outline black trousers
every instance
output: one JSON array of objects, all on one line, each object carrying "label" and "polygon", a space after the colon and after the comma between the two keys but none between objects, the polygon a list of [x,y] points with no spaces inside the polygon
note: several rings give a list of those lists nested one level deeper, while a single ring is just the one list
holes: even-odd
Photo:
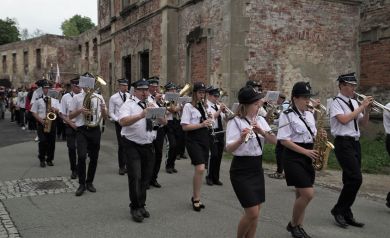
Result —
[{"label": "black trousers", "polygon": [[34,117],[30,111],[28,111],[27,116],[28,122],[28,126],[29,130],[37,130],[36,121],[35,117]]},{"label": "black trousers", "polygon": [[66,125],[63,121],[63,119],[59,117],[58,116],[56,120],[57,126],[57,138],[59,139],[63,138],[61,139],[66,139],[66,130],[65,132],[66,126],[64,125]]},{"label": "black trousers", "polygon": [[70,125],[65,124],[66,141],[67,141],[68,154],[70,165],[71,172],[72,171],[77,171],[77,159],[76,152],[77,148],[76,137],[76,130],[69,126]]},{"label": "black trousers", "polygon": [[[77,144],[77,149],[78,161],[77,165],[78,169],[79,183],[81,185],[89,184],[93,183],[97,167],[97,164],[100,147],[101,132],[99,126],[91,128],[86,126],[82,126],[77,128],[76,136]],[[86,165],[87,153],[90,160],[88,167],[88,171],[86,171]]]},{"label": "black trousers", "polygon": [[147,187],[150,183],[153,171],[154,163],[154,148],[153,144],[140,145],[125,138],[123,140],[125,145],[124,149],[126,158],[126,163],[128,171],[128,182],[130,203],[130,207],[133,209],[144,207],[146,203],[146,193]]},{"label": "black trousers", "polygon": [[284,170],[282,158],[284,148],[280,141],[278,140],[276,145],[275,148],[275,152],[277,167],[277,173],[283,173]]},{"label": "black trousers", "polygon": [[20,126],[23,126],[21,127],[25,126],[26,123],[24,122],[26,121],[25,116],[25,108],[20,108],[19,113],[19,120],[20,120],[19,122]]},{"label": "black trousers", "polygon": [[[168,157],[166,163],[166,168],[174,168],[177,155],[182,154],[180,153],[179,152],[179,148],[180,140],[184,140],[184,139],[181,126],[179,121],[175,119],[173,120],[169,120],[167,126],[167,135],[169,143]],[[181,153],[184,154],[184,151]],[[185,145],[184,142],[183,145]]]},{"label": "black trousers", "polygon": [[42,130],[44,129],[43,125],[39,123],[37,126],[37,132],[39,140],[38,145],[38,157],[40,161],[53,161],[54,159],[55,146],[56,138],[56,128],[55,121],[53,121],[51,127],[51,131],[48,133],[46,133]]},{"label": "black trousers", "polygon": [[342,169],[342,175],[343,187],[341,191],[340,195],[336,204],[332,210],[333,214],[341,214],[345,216],[353,217],[351,208],[356,198],[359,189],[362,183],[361,162],[361,149],[360,142],[355,140],[353,137],[342,136],[337,136],[334,141],[335,149],[335,154],[338,161]]},{"label": "black trousers", "polygon": [[117,140],[118,146],[118,164],[120,169],[124,169],[126,166],[126,164],[124,152],[123,146],[124,148],[123,141],[121,134],[121,130],[122,128],[118,122],[115,122],[115,127]]},{"label": "black trousers", "polygon": [[390,157],[390,134],[387,134],[386,137],[386,149]]},{"label": "black trousers", "polygon": [[208,175],[207,173],[208,178],[212,180],[214,182],[218,182],[219,180],[220,167],[224,149],[225,144],[224,133],[220,133],[215,135],[215,137],[214,137],[210,135],[209,139],[210,147],[210,155],[208,165]]},{"label": "black trousers", "polygon": [[155,157],[154,163],[152,176],[151,181],[153,181],[157,180],[158,174],[160,170],[162,160],[163,148],[164,141],[166,133],[166,126],[158,128],[156,138],[153,142],[155,153],[154,157]]}]

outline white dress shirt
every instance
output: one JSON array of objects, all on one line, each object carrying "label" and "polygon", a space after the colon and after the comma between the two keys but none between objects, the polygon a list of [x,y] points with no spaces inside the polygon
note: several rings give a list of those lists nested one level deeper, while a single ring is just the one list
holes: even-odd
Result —
[{"label": "white dress shirt", "polygon": [[126,101],[130,99],[131,99],[130,94],[126,92],[124,93],[123,93],[119,91],[118,92],[111,96],[109,102],[109,115],[111,119],[117,122],[118,120],[118,113],[120,108],[124,102],[124,98]]},{"label": "white dress shirt", "polygon": [[23,109],[25,108],[26,98],[28,93],[24,91],[20,91],[22,92],[18,92],[17,101],[17,105],[19,108],[23,108]]},{"label": "white dress shirt", "polygon": [[[383,115],[383,122],[386,134],[390,134],[390,112],[386,110],[384,110]],[[389,108],[390,108],[390,103],[386,104],[386,107]]]},{"label": "white dress shirt", "polygon": [[[226,131],[226,144],[230,144],[236,142],[240,137],[242,132],[245,128],[249,128],[250,126],[246,120],[238,117],[234,117],[234,118],[228,121]],[[243,143],[234,151],[231,153],[235,156],[260,156],[263,152],[259,144],[255,134],[253,133],[249,138],[248,143]],[[257,115],[256,120],[258,125],[266,132],[272,130],[268,124],[263,117]],[[258,134],[263,148],[265,138]]]},{"label": "white dress shirt", "polygon": [[[184,106],[182,115],[181,120],[181,125],[195,124],[199,124],[201,120],[201,114],[198,109],[194,107],[191,103],[186,103]],[[205,113],[207,113],[206,111]],[[207,118],[207,115],[206,116]]]},{"label": "white dress shirt", "polygon": [[[156,137],[156,130],[148,131],[146,129],[146,118],[142,118],[131,125],[122,127],[121,134],[123,136],[127,139],[138,144],[151,144]],[[144,110],[138,103],[140,100],[136,97],[134,97],[134,100],[128,100],[123,104],[119,110],[118,117],[119,122],[122,118],[139,114]]]},{"label": "white dress shirt", "polygon": [[[83,102],[86,94],[83,90],[83,92],[73,96],[73,101],[69,109],[70,112],[73,112],[83,108]],[[105,104],[104,98],[100,95],[95,93],[93,93],[94,98],[91,101],[91,108],[98,111],[97,112],[98,117],[102,117],[101,110],[101,104]],[[74,119],[75,125],[78,127],[86,125],[85,124],[84,115],[85,114],[81,113],[76,117]],[[95,124],[97,118],[95,117],[94,116],[94,121],[91,122]],[[91,113],[95,114],[95,111]]]},{"label": "white dress shirt", "polygon": [[[352,120],[345,124],[343,124],[337,120],[336,116],[342,114],[348,114],[352,112],[348,105],[344,102],[349,102],[350,98],[344,96],[340,93],[336,96],[341,98],[345,101],[340,100],[339,98],[335,98],[331,104],[330,107],[330,121],[331,133],[334,137],[337,136],[343,136],[360,137],[359,120],[364,117],[363,116],[363,112],[359,114],[357,119],[356,120],[357,128],[357,132],[354,125],[354,120]],[[359,107],[358,103],[355,99],[351,99],[354,109],[357,109]]]},{"label": "white dress shirt", "polygon": [[69,116],[69,109],[73,101],[73,99],[74,93],[72,92],[68,92],[70,93],[66,93],[62,98],[60,104],[61,102],[60,113],[63,115],[67,117]]},{"label": "white dress shirt", "polygon": [[30,104],[34,104],[37,100],[43,96],[43,91],[42,87],[40,87],[34,91],[31,99]]},{"label": "white dress shirt", "polygon": [[[220,106],[218,106],[214,103],[210,102],[212,101],[207,100],[207,106],[208,104],[207,111],[207,112],[212,114],[213,115],[214,115],[214,113],[218,110],[215,110],[215,106],[217,106],[219,110],[220,108]],[[213,128],[216,129],[218,128],[218,118],[215,118],[213,117]],[[220,113],[221,119],[222,124],[225,116],[223,112]],[[222,125],[221,125],[222,127],[224,126]]]},{"label": "white dress shirt", "polygon": [[[38,115],[41,119],[45,119],[47,115],[46,107],[46,103],[44,100],[44,98],[40,98],[36,101],[37,102],[33,104],[31,108],[31,112],[35,113],[39,114]],[[60,108],[59,102],[57,99],[53,98],[51,98],[51,107],[58,109]],[[50,98],[49,96],[48,98]]]},{"label": "white dress shirt", "polygon": [[313,143],[313,137],[316,135],[317,131],[315,124],[314,114],[309,111],[299,112],[301,116],[308,126],[313,134],[312,136],[310,132],[303,121],[299,117],[296,111],[289,109],[282,113],[281,114],[279,120],[279,127],[288,123],[290,124],[279,129],[277,135],[277,140],[289,140],[296,143]]}]

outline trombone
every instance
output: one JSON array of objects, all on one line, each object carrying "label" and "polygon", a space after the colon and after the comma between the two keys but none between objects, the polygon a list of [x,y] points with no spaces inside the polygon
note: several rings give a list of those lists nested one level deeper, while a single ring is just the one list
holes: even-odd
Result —
[{"label": "trombone", "polygon": [[[372,103],[373,107],[372,108],[373,110],[379,113],[381,113],[386,110],[386,111],[390,112],[390,108],[389,108],[382,104],[374,100]],[[360,103],[368,96],[365,96],[365,95],[354,92],[356,96],[356,100]]]}]

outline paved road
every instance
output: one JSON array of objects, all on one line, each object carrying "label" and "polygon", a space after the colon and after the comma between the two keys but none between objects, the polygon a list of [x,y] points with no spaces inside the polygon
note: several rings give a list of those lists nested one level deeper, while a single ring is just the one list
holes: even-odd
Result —
[{"label": "paved road", "polygon": [[[202,186],[202,199],[207,208],[199,213],[192,211],[190,202],[193,168],[188,160],[181,160],[177,162],[178,173],[173,175],[160,171],[159,182],[164,186],[160,189],[153,188],[148,191],[147,205],[152,217],[140,224],[132,221],[129,215],[127,177],[117,174],[116,146],[114,132],[110,124],[103,135],[95,186],[98,190],[96,194],[87,192],[81,197],[73,196],[77,185],[76,181],[68,179],[70,174],[65,142],[58,142],[56,146],[55,167],[40,168],[37,157],[37,145],[33,140],[34,134],[26,132],[20,133],[21,129],[5,121],[0,121],[0,237],[52,238],[73,237],[165,237],[169,238],[184,237],[235,237],[237,223],[242,210],[234,194],[228,178],[229,161],[223,161],[221,171],[223,186]],[[378,201],[359,196],[354,207],[355,215],[367,225],[363,229],[355,228],[342,229],[335,226],[329,211],[337,198],[338,192],[327,188],[316,186],[316,196],[307,211],[305,228],[314,237],[353,237],[361,238],[372,237],[381,238],[388,237],[390,221],[390,209],[385,208],[382,201]],[[284,180],[275,180],[266,178],[266,202],[263,206],[258,227],[257,237],[278,238],[291,237],[284,228],[289,221],[294,197],[293,189],[286,187]],[[16,135],[12,143],[7,143],[15,131]],[[19,138],[25,134],[27,138]]]}]

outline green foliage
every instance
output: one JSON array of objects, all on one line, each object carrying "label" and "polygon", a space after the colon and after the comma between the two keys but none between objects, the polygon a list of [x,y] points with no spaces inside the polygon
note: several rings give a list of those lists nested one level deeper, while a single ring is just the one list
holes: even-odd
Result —
[{"label": "green foliage", "polygon": [[15,19],[6,18],[5,20],[0,19],[0,45],[9,43],[13,42],[18,41],[20,40],[19,36],[20,34],[17,25],[18,25]]},{"label": "green foliage", "polygon": [[61,25],[61,30],[63,31],[63,35],[66,36],[76,36],[94,27],[95,27],[95,25],[89,17],[83,17],[79,15],[75,15],[69,19],[65,20]]},{"label": "green foliage", "polygon": [[[385,144],[385,136],[382,134],[378,134],[376,138],[373,140],[362,137],[360,141],[361,145],[362,155],[362,171],[365,173],[369,173],[390,174],[390,158],[386,151]],[[266,144],[264,148],[263,161],[267,163],[276,163],[275,154],[274,150],[275,146],[270,144]],[[337,161],[333,150],[330,154],[328,164],[328,168],[340,170],[341,169]],[[224,158],[227,159],[232,159],[232,155],[228,153],[225,153]]]}]

